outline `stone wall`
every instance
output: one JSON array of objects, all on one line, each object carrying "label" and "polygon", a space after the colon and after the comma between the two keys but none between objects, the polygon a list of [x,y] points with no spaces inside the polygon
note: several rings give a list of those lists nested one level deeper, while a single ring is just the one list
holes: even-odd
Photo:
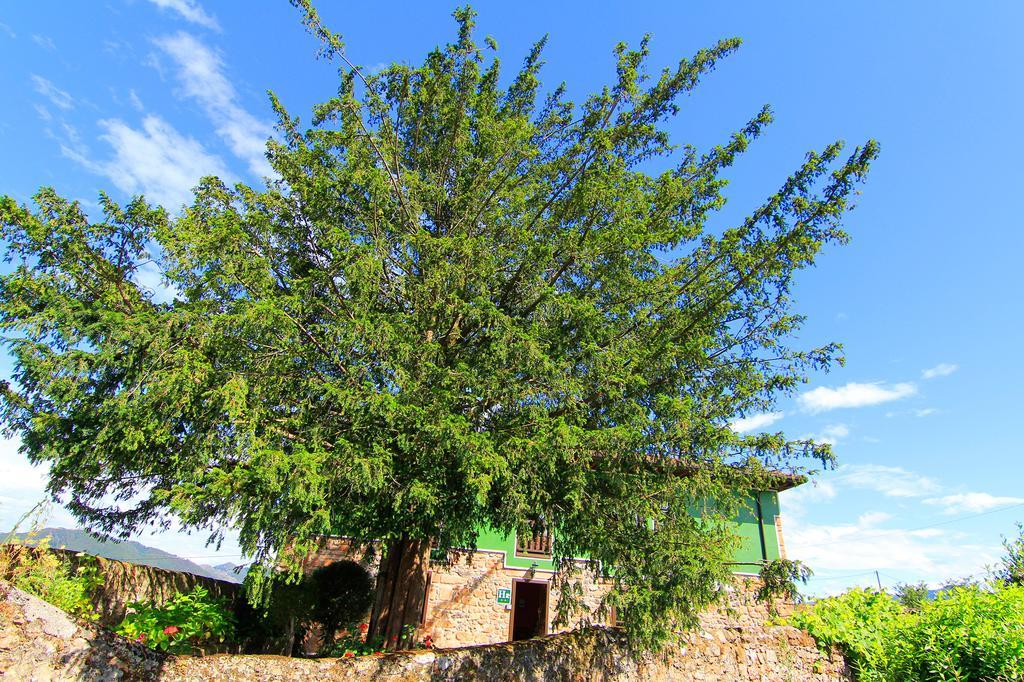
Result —
[{"label": "stone wall", "polygon": [[[422,628],[423,634],[430,634],[435,644],[442,647],[505,642],[511,639],[512,604],[506,605],[497,603],[497,593],[500,588],[512,589],[516,582],[542,583],[548,587],[548,603],[545,633],[553,633],[596,623],[584,616],[562,627],[555,626],[555,606],[560,596],[560,588],[552,583],[552,573],[505,567],[505,553],[479,551],[474,554],[455,555],[449,567],[436,566],[432,569],[427,615]],[[584,604],[592,611],[596,609],[607,589],[590,579],[580,581]]]},{"label": "stone wall", "polygon": [[120,680],[180,680],[217,682],[259,680],[326,682],[368,680],[379,682],[442,682],[569,681],[647,682],[706,680],[760,680],[764,682],[838,682],[852,679],[841,656],[820,654],[809,635],[791,628],[746,624],[742,615],[721,629],[713,618],[705,623],[716,628],[692,634],[686,647],[661,657],[631,657],[619,632],[604,627],[510,643],[442,650],[417,651],[348,659],[292,659],[275,656],[245,656],[217,655],[199,658],[162,655],[89,624],[74,620],[62,611],[15,589],[0,583],[0,668],[6,679],[63,681]]},{"label": "stone wall", "polygon": [[76,567],[85,562],[96,562],[104,582],[94,595],[93,604],[99,616],[99,624],[108,627],[116,627],[124,619],[128,604],[135,601],[148,602],[163,605],[179,592],[190,592],[195,586],[203,586],[213,596],[226,598],[233,605],[241,596],[241,585],[184,572],[172,571],[145,565],[133,564],[66,550],[50,549],[49,551],[60,555]]}]

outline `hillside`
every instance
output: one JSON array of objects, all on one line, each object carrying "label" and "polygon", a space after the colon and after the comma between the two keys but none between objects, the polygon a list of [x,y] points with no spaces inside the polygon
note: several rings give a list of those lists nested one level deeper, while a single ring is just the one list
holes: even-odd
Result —
[{"label": "hillside", "polygon": [[[147,546],[135,541],[102,541],[79,529],[55,528],[45,528],[38,533],[37,537],[50,537],[49,545],[54,548],[62,548],[131,563],[147,565],[174,571],[180,571],[231,582],[240,583],[244,577],[247,566],[238,573],[234,572],[235,565],[228,563],[211,566],[196,563],[159,549]],[[18,534],[19,538],[23,539],[25,534]]]}]

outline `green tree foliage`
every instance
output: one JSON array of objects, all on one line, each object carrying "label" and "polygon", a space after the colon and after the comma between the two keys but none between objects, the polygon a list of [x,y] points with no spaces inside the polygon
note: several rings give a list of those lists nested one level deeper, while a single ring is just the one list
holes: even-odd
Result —
[{"label": "green tree foliage", "polygon": [[1000,564],[995,570],[995,578],[1011,585],[1024,586],[1024,523],[1017,523],[1018,535],[1015,539],[1004,539],[1003,544],[1005,553],[1001,560]]},{"label": "green tree foliage", "polygon": [[[338,90],[304,124],[271,95],[280,123],[267,155],[276,173],[264,189],[205,178],[180,214],[152,206],[140,196],[121,206],[103,194],[95,218],[48,187],[36,194],[34,208],[0,198],[0,226],[13,270],[0,281],[0,326],[15,360],[14,382],[2,388],[2,418],[32,461],[51,464],[50,488],[90,529],[122,535],[175,516],[190,528],[236,528],[243,549],[265,565],[295,567],[323,533],[447,548],[473,547],[480,527],[526,532],[530,519],[543,517],[556,534],[555,561],[589,555],[594,571],[616,566],[610,603],[639,644],[653,645],[694,620],[728,576],[732,490],[763,487],[771,469],[801,467],[810,455],[829,462],[829,447],[776,434],[738,436],[729,421],[761,410],[837,359],[838,347],[795,348],[791,339],[803,319],[792,310],[791,282],[828,244],[846,242],[842,219],[878,148],[872,141],[844,158],[840,142],[811,153],[749,217],[723,230],[708,225],[725,201],[723,173],[771,123],[770,109],[763,108],[721,145],[705,151],[671,141],[665,125],[687,95],[740,41],[724,40],[661,72],[650,72],[647,38],[635,49],[619,44],[611,84],[577,104],[564,87],[541,87],[542,39],[516,73],[504,77],[494,40],[476,43],[472,10],[457,11],[458,36],[415,66],[396,64],[371,75],[350,64],[340,38],[324,27],[308,2],[299,2],[308,26],[339,66]],[[143,268],[156,268],[176,298],[162,303],[137,282]]]},{"label": "green tree foliage", "polygon": [[318,569],[308,577],[310,591],[315,595],[309,615],[313,621],[321,625],[325,639],[330,643],[338,632],[344,630],[357,631],[359,625],[364,625],[372,605],[374,581],[368,571],[356,562],[348,561],[340,561]]},{"label": "green tree foliage", "polygon": [[760,573],[760,584],[757,594],[758,599],[768,602],[770,606],[776,597],[791,602],[799,601],[800,597],[798,584],[806,584],[813,575],[813,571],[801,562],[787,559],[778,559],[764,563]]},{"label": "green tree foliage", "polygon": [[929,589],[925,582],[920,582],[916,583],[903,583],[896,585],[895,594],[897,600],[906,608],[912,610],[918,610],[924,602],[928,599]]},{"label": "green tree foliage", "polygon": [[849,657],[857,679],[866,682],[902,682],[908,680],[947,682],[966,680],[1020,680],[1024,674],[1024,588],[995,582],[987,586],[954,587],[939,594],[935,600],[921,602],[915,610],[905,609],[899,601],[883,592],[855,589],[837,597],[824,599],[791,615],[788,622],[810,632],[822,646],[840,645]]}]

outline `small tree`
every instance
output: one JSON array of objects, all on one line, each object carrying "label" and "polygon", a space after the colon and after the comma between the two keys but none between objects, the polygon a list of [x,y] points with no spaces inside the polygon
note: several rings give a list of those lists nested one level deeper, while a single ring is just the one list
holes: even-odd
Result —
[{"label": "small tree", "polygon": [[1017,522],[1018,536],[1014,539],[1004,538],[1003,543],[1005,553],[1001,560],[1001,565],[995,569],[995,577],[1008,585],[1024,586],[1024,523]]},{"label": "small tree", "polygon": [[910,610],[917,611],[928,598],[930,590],[925,582],[920,582],[915,584],[907,583],[901,583],[896,585],[895,591],[897,600],[906,608]]},{"label": "small tree", "polygon": [[[0,226],[14,270],[0,280],[0,325],[16,361],[14,383],[2,388],[3,421],[32,461],[51,464],[50,489],[91,529],[124,535],[173,515],[189,528],[236,528],[242,548],[268,568],[298,566],[326,532],[384,543],[370,634],[398,648],[422,613],[429,549],[473,548],[480,528],[528,533],[530,519],[543,518],[556,535],[555,562],[566,569],[570,557],[589,556],[593,572],[615,567],[609,599],[638,646],[654,646],[694,620],[728,576],[736,491],[762,488],[777,467],[799,467],[807,456],[830,462],[828,446],[777,434],[737,435],[729,421],[761,410],[837,359],[837,345],[797,349],[790,343],[803,318],[791,311],[790,284],[826,244],[847,241],[840,223],[878,148],[872,141],[843,160],[840,142],[811,153],[750,216],[724,231],[707,227],[724,202],[722,174],[772,120],[765,107],[723,144],[705,152],[672,143],[663,125],[684,98],[740,41],[727,39],[653,76],[647,68],[648,43],[617,47],[613,83],[575,105],[564,88],[541,89],[542,39],[510,81],[503,80],[494,41],[475,42],[473,11],[458,10],[456,41],[432,51],[419,67],[397,64],[370,75],[348,61],[341,38],[324,27],[308,2],[297,0],[307,25],[341,67],[337,95],[316,107],[307,129],[271,94],[281,138],[267,144],[275,175],[264,189],[204,178],[191,205],[176,217],[138,197],[122,207],[103,194],[98,220],[51,189],[39,190],[34,210],[0,198]],[[140,268],[155,265],[177,297],[162,304],[136,282]],[[248,580],[257,593],[267,574],[255,569]]]}]

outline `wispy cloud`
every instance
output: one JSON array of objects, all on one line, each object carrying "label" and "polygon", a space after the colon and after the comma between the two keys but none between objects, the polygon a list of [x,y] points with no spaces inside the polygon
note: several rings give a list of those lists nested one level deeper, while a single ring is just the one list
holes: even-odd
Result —
[{"label": "wispy cloud", "polygon": [[[49,479],[49,467],[45,465],[33,465],[18,451],[20,443],[19,439],[0,439],[0,531],[8,531],[21,517],[38,503],[49,496],[45,489]],[[74,524],[73,518],[64,508],[56,507],[51,512],[50,521],[65,526]]]},{"label": "wispy cloud", "polygon": [[929,416],[938,412],[937,408],[924,408],[920,409],[915,409],[913,412],[916,417],[924,417]]},{"label": "wispy cloud", "polygon": [[[808,518],[795,518],[787,522],[785,539],[789,556],[808,563],[823,579],[829,571],[864,571],[869,573],[859,582],[874,583],[873,571],[892,571],[937,583],[943,580],[976,573],[995,560],[999,548],[965,543],[961,534],[944,529],[930,528],[913,530],[883,527],[894,518],[885,512],[868,512],[861,515],[855,523],[823,524],[810,522]],[[820,583],[824,586],[839,588],[839,584]]]},{"label": "wispy cloud", "polygon": [[7,34],[11,39],[16,39],[16,34],[10,26],[6,23],[0,22],[0,30]]},{"label": "wispy cloud", "polygon": [[922,371],[922,376],[925,380],[940,377],[949,376],[958,369],[958,365],[947,363],[940,363],[940,364]]},{"label": "wispy cloud", "polygon": [[762,413],[736,419],[729,423],[731,429],[737,433],[745,433],[765,428],[776,422],[785,416],[783,412],[771,412],[769,413]]},{"label": "wispy cloud", "polygon": [[215,17],[209,14],[194,0],[149,0],[155,5],[164,10],[170,10],[177,13],[187,21],[215,31],[221,31],[220,26]]},{"label": "wispy cloud", "polygon": [[58,87],[51,81],[38,75],[33,74],[31,78],[34,84],[35,91],[45,97],[55,106],[64,110],[71,110],[74,106],[74,98],[66,91]]},{"label": "wispy cloud", "polygon": [[117,119],[100,120],[99,124],[106,132],[100,137],[111,145],[114,156],[107,161],[93,161],[74,149],[62,145],[62,153],[92,171],[107,177],[120,189],[127,193],[143,193],[149,199],[173,211],[190,202],[191,190],[202,176],[217,175],[229,181],[232,177],[220,158],[210,153],[195,139],[181,134],[172,126],[157,116],[151,115],[144,117],[141,129],[136,129]]},{"label": "wispy cloud", "polygon": [[885,384],[881,383],[852,383],[836,388],[820,387],[804,393],[798,397],[798,401],[804,409],[813,413],[842,408],[851,408],[875,405],[905,398],[916,393],[916,387],[910,383]]},{"label": "wispy cloud", "polygon": [[850,428],[845,424],[840,423],[825,426],[819,433],[813,434],[812,438],[818,442],[825,443],[832,445],[836,445],[840,440],[850,435]]},{"label": "wispy cloud", "polygon": [[833,483],[864,489],[873,490],[889,497],[920,497],[939,492],[942,488],[936,481],[928,477],[897,467],[875,464],[853,464],[840,467]]},{"label": "wispy cloud", "polygon": [[32,34],[31,38],[33,42],[44,49],[51,50],[56,50],[56,46],[53,40],[48,36],[37,34]]},{"label": "wispy cloud", "polygon": [[1024,504],[1024,498],[1007,496],[995,496],[987,493],[975,492],[968,492],[927,499],[922,502],[926,504],[944,507],[943,513],[949,515],[964,513],[980,513],[1007,506]]},{"label": "wispy cloud", "polygon": [[133,107],[140,111],[144,111],[145,108],[141,100],[133,88],[129,92],[129,100]]},{"label": "wispy cloud", "polygon": [[235,155],[246,161],[251,171],[259,176],[270,176],[273,172],[265,156],[266,140],[274,133],[271,125],[254,117],[236,103],[237,93],[223,71],[223,63],[219,55],[188,33],[180,32],[175,35],[158,39],[154,42],[175,62],[178,68],[178,77],[187,96],[195,99],[216,127],[218,133],[225,141]]},{"label": "wispy cloud", "polygon": [[162,271],[154,262],[150,261],[135,271],[133,279],[139,286],[151,293],[155,302],[162,303],[169,302],[175,299],[180,293],[176,287],[165,282]]}]

